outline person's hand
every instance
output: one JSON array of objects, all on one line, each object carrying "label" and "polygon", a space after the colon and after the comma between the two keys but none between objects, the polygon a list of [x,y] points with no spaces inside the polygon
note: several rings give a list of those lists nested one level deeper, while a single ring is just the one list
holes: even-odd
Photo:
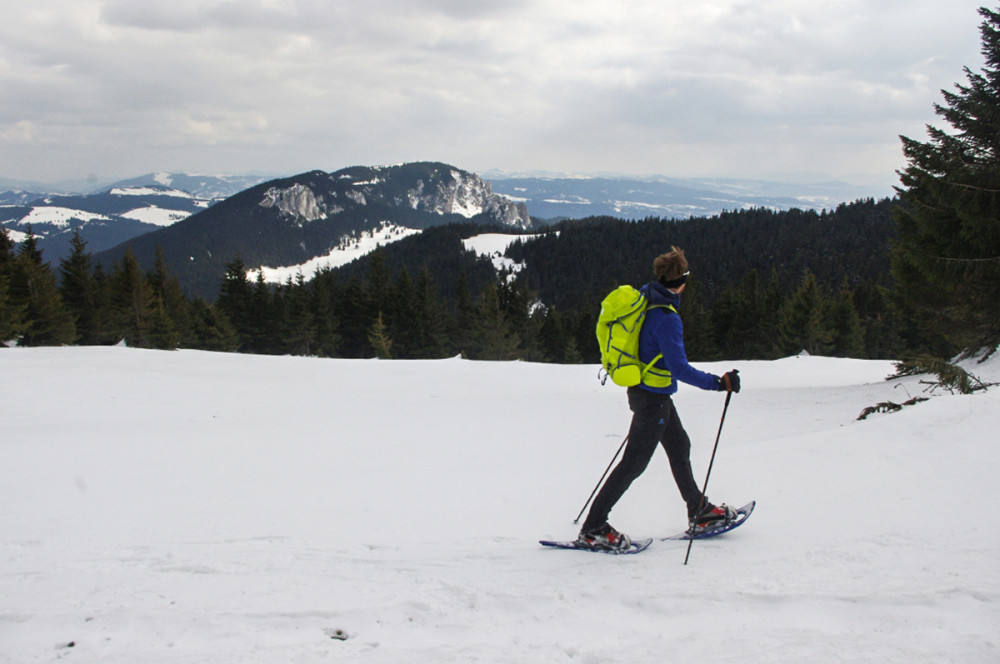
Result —
[{"label": "person's hand", "polygon": [[726,373],[720,378],[718,391],[725,391],[738,393],[741,387],[741,383],[738,370],[734,369]]}]

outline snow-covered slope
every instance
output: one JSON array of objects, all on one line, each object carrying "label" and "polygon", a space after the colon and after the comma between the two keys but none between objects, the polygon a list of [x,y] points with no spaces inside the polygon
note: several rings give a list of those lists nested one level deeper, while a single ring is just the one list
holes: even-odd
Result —
[{"label": "snow-covered slope", "polygon": [[479,255],[489,257],[497,271],[507,271],[512,277],[524,267],[524,263],[518,263],[504,255],[511,244],[519,240],[526,240],[538,236],[532,235],[520,235],[497,233],[485,233],[463,240],[463,246],[468,250],[473,251]]},{"label": "snow-covered slope", "polygon": [[[542,549],[536,539],[574,537],[573,518],[626,433],[629,417],[622,389],[598,385],[596,367],[445,361],[329,360],[106,348],[0,349],[5,414],[0,433],[0,661],[22,664],[65,661],[140,664],[144,662],[491,662],[543,663],[564,662],[996,662],[1000,619],[1000,485],[996,480],[1000,457],[1000,388],[972,396],[941,396],[894,414],[855,420],[864,407],[921,393],[919,378],[885,382],[891,363],[810,358],[701,365],[717,373],[737,366],[745,384],[729,408],[708,493],[717,501],[759,500],[750,523],[728,536],[697,543],[685,568],[683,542],[658,542],[642,555],[619,557]],[[611,514],[614,525],[636,536],[666,535],[683,528],[684,512],[661,453]],[[721,414],[723,395],[683,387],[675,400],[693,441],[695,473],[703,477]],[[1000,379],[997,361],[973,369],[987,379]]]},{"label": "snow-covered slope", "polygon": [[88,251],[98,252],[158,228],[172,225],[209,206],[212,201],[196,197],[184,191],[158,185],[150,186],[117,186],[102,192],[87,195],[49,196],[36,199],[24,205],[0,205],[0,222],[15,240],[21,241],[29,231],[35,235],[47,261],[54,265],[70,252],[70,239],[77,230],[88,243]]},{"label": "snow-covered slope", "polygon": [[349,263],[368,254],[379,246],[392,243],[421,231],[415,229],[407,228],[388,223],[384,223],[369,231],[362,231],[353,236],[347,235],[342,237],[339,245],[323,256],[317,257],[298,265],[275,267],[266,266],[248,271],[248,279],[256,280],[259,272],[263,274],[263,281],[270,283],[284,283],[290,280],[295,280],[300,273],[306,280],[311,279],[319,270],[335,268]]}]

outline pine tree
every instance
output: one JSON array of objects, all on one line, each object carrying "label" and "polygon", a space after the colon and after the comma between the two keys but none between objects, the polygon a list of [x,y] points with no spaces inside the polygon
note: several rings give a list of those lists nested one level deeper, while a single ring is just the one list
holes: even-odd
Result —
[{"label": "pine tree", "polygon": [[841,285],[840,292],[836,300],[832,302],[827,313],[828,319],[828,326],[832,333],[831,344],[831,355],[838,357],[860,358],[864,357],[865,351],[864,341],[865,335],[860,316],[854,304],[853,293],[846,275]]},{"label": "pine tree", "polygon": [[76,227],[71,243],[72,251],[68,257],[60,259],[60,293],[64,303],[76,320],[76,342],[84,344],[97,344],[100,337],[97,295],[97,285],[94,280],[92,258],[86,251],[86,243]]},{"label": "pine tree", "polygon": [[336,303],[339,296],[339,290],[336,277],[329,267],[318,271],[310,283],[311,309],[314,315],[315,331],[315,353],[320,356],[327,357],[336,357],[341,343],[341,338],[338,332],[339,324],[335,314]]},{"label": "pine tree", "polygon": [[0,226],[0,269],[0,344],[17,339],[23,332],[23,319],[26,305],[17,305],[13,302],[9,291],[10,277],[13,267],[15,244],[10,240],[6,227]]},{"label": "pine tree", "polygon": [[112,328],[109,288],[109,279],[101,263],[95,263],[93,271],[93,280],[94,288],[93,292],[95,312],[95,321],[93,325],[95,331],[93,344],[110,344],[115,343],[121,339],[115,336],[115,332]]},{"label": "pine tree", "polygon": [[539,339],[545,356],[544,361],[552,361],[560,363],[576,363],[567,360],[570,344],[576,357],[582,361],[575,339],[568,331],[564,315],[550,306],[544,313],[544,318],[539,330]]},{"label": "pine tree", "polygon": [[9,279],[4,272],[0,270],[0,344],[15,340],[23,333],[23,326],[22,322],[25,306],[14,306],[9,295],[8,286]]},{"label": "pine tree", "polygon": [[1000,341],[1000,14],[982,7],[981,37],[985,66],[981,75],[964,68],[968,84],[956,84],[954,92],[942,91],[945,104],[934,104],[935,112],[953,128],[949,131],[928,126],[929,143],[901,137],[907,167],[900,174],[902,187],[897,189],[902,203],[895,212],[900,239],[893,253],[892,267],[902,304],[915,313],[922,339],[932,352],[946,356],[960,349],[995,348]]},{"label": "pine tree", "polygon": [[826,299],[820,291],[815,275],[807,271],[804,276],[798,289],[787,301],[781,313],[781,334],[786,352],[796,353],[803,349],[811,355],[823,355],[829,352],[832,336],[825,323]]},{"label": "pine tree", "polygon": [[365,295],[366,286],[360,282],[358,278],[352,275],[335,304],[334,314],[338,320],[341,339],[341,343],[338,352],[341,357],[358,358],[368,356],[368,335],[371,319],[368,315],[367,299]]},{"label": "pine tree", "polygon": [[419,334],[416,287],[405,266],[401,266],[391,288],[390,297],[392,304],[391,317],[387,321],[387,326],[395,344],[395,355],[400,358],[415,358]]},{"label": "pine tree", "polygon": [[418,276],[415,293],[414,348],[414,358],[427,359],[444,357],[448,353],[447,342],[447,330],[450,323],[450,315],[437,289],[429,270],[425,265]]},{"label": "pine tree", "polygon": [[537,301],[529,290],[518,281],[511,279],[512,275],[502,270],[496,281],[496,288],[501,310],[512,334],[520,341],[518,358],[527,361],[542,361],[545,355],[540,342],[540,330],[544,320],[544,312],[537,306]]},{"label": "pine tree", "polygon": [[904,347],[902,332],[904,328],[892,296],[888,288],[879,284],[864,280],[854,289],[854,302],[865,330],[864,357],[872,359],[889,359],[901,357]]},{"label": "pine tree", "polygon": [[692,276],[688,281],[681,298],[679,310],[683,323],[685,349],[688,357],[692,360],[706,361],[718,359],[718,348],[715,343],[713,327],[710,314],[704,306],[701,298],[700,285],[696,278]]},{"label": "pine tree", "polygon": [[282,290],[284,302],[281,330],[281,336],[284,346],[283,352],[295,355],[313,355],[315,345],[315,319],[310,296],[305,284],[304,276],[300,270],[293,281],[290,277],[286,285]]},{"label": "pine tree", "polygon": [[578,348],[576,340],[574,337],[568,337],[561,359],[561,363],[568,364],[579,364],[583,363],[583,357]]},{"label": "pine tree", "polygon": [[387,264],[385,253],[382,247],[378,246],[367,257],[368,274],[367,279],[367,300],[369,320],[374,320],[379,313],[386,315],[386,324],[393,320],[392,283],[391,272]]},{"label": "pine tree", "polygon": [[513,330],[501,306],[497,284],[488,282],[482,293],[478,307],[478,314],[472,327],[473,335],[469,355],[472,359],[489,360],[513,360],[522,358],[521,340]]},{"label": "pine tree", "polygon": [[276,353],[283,352],[281,339],[283,320],[284,304],[278,302],[279,294],[265,281],[262,270],[258,269],[254,283],[250,287],[250,294],[246,306],[243,334],[245,351],[256,353]]},{"label": "pine tree", "polygon": [[250,283],[247,278],[247,268],[242,258],[238,256],[232,261],[227,263],[216,304],[225,315],[239,336],[240,342],[240,350],[252,352],[252,344],[254,340],[251,331],[253,325]]},{"label": "pine tree", "polygon": [[12,307],[23,309],[23,325],[20,343],[31,346],[72,344],[77,339],[73,315],[64,304],[58,290],[57,279],[51,268],[42,260],[42,253],[37,246],[37,239],[29,229],[28,235],[18,249],[18,253],[10,267],[10,280],[8,286],[9,301]]},{"label": "pine tree", "polygon": [[374,352],[375,356],[380,359],[392,359],[392,348],[393,342],[389,335],[388,326],[384,323],[382,313],[379,312],[375,321],[369,331],[368,338],[369,343]]},{"label": "pine tree", "polygon": [[450,335],[452,342],[459,350],[463,356],[468,357],[475,343],[474,339],[478,320],[478,311],[473,301],[467,273],[463,270],[456,281],[454,302],[455,314]]},{"label": "pine tree", "polygon": [[142,272],[135,256],[129,248],[118,263],[114,265],[109,280],[109,303],[112,327],[118,337],[125,340],[128,346],[148,348],[153,346],[152,335],[155,327],[158,323],[152,289]]},{"label": "pine tree", "polygon": [[239,350],[239,336],[225,315],[217,306],[210,304],[199,298],[195,298],[190,304],[191,338],[191,346],[205,350],[229,352]]},{"label": "pine tree", "polygon": [[5,270],[14,259],[15,254],[16,244],[9,236],[7,228],[0,223],[0,271]]},{"label": "pine tree", "polygon": [[153,268],[147,276],[154,300],[155,318],[151,341],[154,347],[168,349],[175,348],[191,336],[189,314],[189,306],[178,280],[169,273],[162,248],[157,245]]}]

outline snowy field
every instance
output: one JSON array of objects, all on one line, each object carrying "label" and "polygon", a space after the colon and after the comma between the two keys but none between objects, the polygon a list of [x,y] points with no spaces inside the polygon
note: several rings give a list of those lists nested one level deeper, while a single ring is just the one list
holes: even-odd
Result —
[{"label": "snowy field", "polygon": [[[543,549],[537,539],[575,537],[573,519],[626,433],[629,417],[622,388],[598,385],[596,367],[462,361],[356,361],[108,348],[0,349],[4,417],[0,426],[0,662],[188,663],[467,662],[526,664],[629,662],[942,662],[1000,662],[1000,387],[972,396],[937,395],[926,403],[856,421],[864,407],[923,393],[918,377],[886,382],[890,362],[809,358],[699,365],[715,373],[739,367],[744,387],[729,408],[708,493],[715,502],[759,502],[751,521],[730,535],[695,543],[689,565],[683,565],[686,542],[658,542],[639,556],[617,556]],[[636,537],[671,535],[684,527],[684,510],[660,452],[612,514],[612,524]],[[725,398],[684,386],[675,401],[695,444],[695,474],[703,478]],[[969,367],[986,380],[1000,380],[1000,360]]]}]

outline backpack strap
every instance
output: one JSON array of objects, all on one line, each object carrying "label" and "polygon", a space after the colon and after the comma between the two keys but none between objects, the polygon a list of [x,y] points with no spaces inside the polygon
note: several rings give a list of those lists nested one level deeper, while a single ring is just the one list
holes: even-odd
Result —
[{"label": "backpack strap", "polygon": [[[656,363],[663,358],[663,354],[659,353],[647,363],[646,362],[641,371],[641,375],[640,384],[644,383],[646,375],[651,371]],[[651,309],[657,308],[664,309],[679,315],[674,305],[670,304],[671,305],[649,305],[646,309],[647,313]]]}]

